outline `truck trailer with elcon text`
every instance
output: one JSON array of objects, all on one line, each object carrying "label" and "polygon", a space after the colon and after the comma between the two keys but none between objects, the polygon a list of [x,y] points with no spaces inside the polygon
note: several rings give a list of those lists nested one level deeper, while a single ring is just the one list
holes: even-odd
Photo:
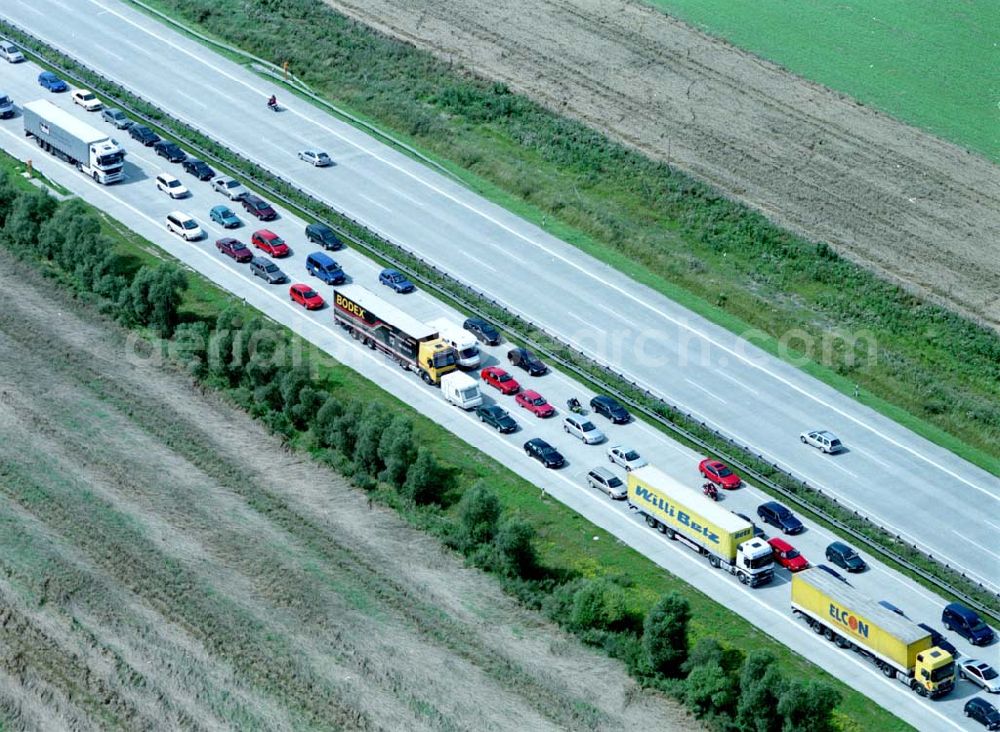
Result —
[{"label": "truck trailer with elcon text", "polygon": [[741,583],[756,587],[770,582],[773,578],[773,551],[767,543],[755,537],[752,524],[720,506],[697,491],[682,484],[652,465],[630,471],[627,480],[628,506],[644,517],[648,525],[706,556],[713,567],[724,569],[738,578]]},{"label": "truck trailer with elcon text", "polygon": [[359,285],[345,285],[335,288],[333,313],[335,321],[353,337],[371,348],[383,352],[405,369],[417,371],[427,384],[439,385],[442,376],[456,369],[456,351],[441,338],[435,329],[423,323]]},{"label": "truck trailer with elcon text", "polygon": [[889,678],[895,678],[921,695],[936,698],[949,693],[955,685],[955,662],[952,654],[933,645],[930,633],[905,617],[886,609],[851,586],[818,569],[808,569],[792,576],[792,614],[804,617],[812,629],[843,648],[854,650],[872,662]]},{"label": "truck trailer with elcon text", "polygon": [[99,183],[109,184],[124,180],[124,167],[125,151],[118,143],[107,135],[46,100],[39,100],[23,104],[23,119],[25,135],[35,139],[39,147],[65,160]]}]

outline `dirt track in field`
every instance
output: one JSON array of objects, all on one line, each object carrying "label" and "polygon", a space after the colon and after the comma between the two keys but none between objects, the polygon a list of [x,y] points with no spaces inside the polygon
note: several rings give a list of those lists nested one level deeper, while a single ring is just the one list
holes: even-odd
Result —
[{"label": "dirt track in field", "polygon": [[246,415],[193,388],[188,378],[153,367],[126,364],[121,332],[79,316],[80,307],[0,252],[0,267],[8,274],[0,317],[0,725],[9,730],[304,730],[558,730],[700,729],[678,706],[638,689],[619,664],[594,653],[504,595],[494,583],[385,510],[367,508],[365,498],[335,474],[288,450]]},{"label": "dirt track in field", "polygon": [[878,113],[646,7],[619,0],[457,0],[326,0],[331,7],[527,94],[548,107],[588,123],[658,159],[667,160],[765,213],[773,220],[809,238],[829,242],[841,253],[909,288],[1000,329],[1000,175],[1000,169],[984,159]]}]

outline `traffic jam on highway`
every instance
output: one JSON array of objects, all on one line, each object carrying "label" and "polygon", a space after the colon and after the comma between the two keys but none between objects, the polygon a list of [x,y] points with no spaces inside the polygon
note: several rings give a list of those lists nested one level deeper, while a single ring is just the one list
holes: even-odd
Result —
[{"label": "traffic jam on highway", "polygon": [[[349,247],[330,225],[305,221],[253,191],[253,185],[223,174],[85,89],[73,89],[58,76],[25,63],[11,43],[0,44],[0,57],[10,62],[0,82],[20,89],[18,96],[0,87],[0,114],[6,141],[20,137],[53,157],[30,156],[39,169],[68,164],[100,186],[115,184],[111,193],[187,246],[201,248],[222,266],[302,309],[300,317],[335,326],[344,338],[413,374],[412,389],[431,388],[461,416],[461,430],[484,430],[524,454],[515,461],[500,458],[551,494],[555,482],[607,502],[602,510],[622,513],[697,557],[787,616],[892,680],[942,706],[938,717],[962,717],[1000,730],[1000,713],[978,691],[1000,695],[995,633],[973,610],[933,595],[757,489],[718,459],[694,453],[635,417],[613,396],[593,393],[479,317],[466,317],[421,291],[403,272],[381,266]],[[825,425],[799,425],[801,448],[832,456],[845,446]],[[317,145],[299,150],[284,174],[291,178],[297,165],[338,175],[336,158]]]}]

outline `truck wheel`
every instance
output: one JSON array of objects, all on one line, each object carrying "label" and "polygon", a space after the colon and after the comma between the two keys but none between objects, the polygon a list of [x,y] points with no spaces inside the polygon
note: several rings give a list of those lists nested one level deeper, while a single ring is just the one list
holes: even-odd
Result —
[{"label": "truck wheel", "polygon": [[913,687],[917,694],[922,697],[927,697],[928,693],[925,687],[918,683],[914,682]]},{"label": "truck wheel", "polygon": [[432,383],[429,374],[426,372],[421,372],[421,377],[425,383],[429,385]]},{"label": "truck wheel", "polygon": [[713,556],[709,556],[709,563],[712,567],[717,569],[721,566],[721,562],[717,557]]},{"label": "truck wheel", "polygon": [[828,627],[824,629],[824,636],[828,641],[833,642],[835,638],[833,631]]},{"label": "truck wheel", "polygon": [[817,634],[823,634],[824,630],[825,630],[824,626],[820,623],[813,620],[811,626],[813,631]]},{"label": "truck wheel", "polygon": [[657,528],[658,523],[652,516],[645,516],[645,520],[647,524],[650,528]]},{"label": "truck wheel", "polygon": [[743,572],[739,572],[737,576],[742,585],[747,585],[749,580],[748,576],[744,573]]},{"label": "truck wheel", "polygon": [[887,664],[883,664],[881,669],[883,674],[888,678],[891,679],[895,678],[896,674],[896,670]]}]

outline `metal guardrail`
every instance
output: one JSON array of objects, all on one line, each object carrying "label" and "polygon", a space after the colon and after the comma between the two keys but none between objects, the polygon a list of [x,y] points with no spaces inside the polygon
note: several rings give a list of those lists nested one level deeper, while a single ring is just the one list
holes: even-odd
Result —
[{"label": "metal guardrail", "polygon": [[[812,486],[717,430],[671,404],[645,387],[628,379],[608,364],[601,363],[560,338],[547,332],[542,326],[494,299],[491,295],[445,271],[398,243],[390,241],[336,206],[319,201],[293,182],[239,153],[230,150],[225,144],[198,128],[195,132],[246,165],[258,168],[312,204],[314,209],[291,199],[267,183],[254,180],[254,186],[286,206],[321,221],[328,210],[362,230],[385,247],[403,253],[434,273],[436,277],[462,289],[466,298],[415,271],[404,262],[345,230],[343,226],[326,222],[354,246],[372,256],[409,273],[411,278],[440,297],[455,302],[474,315],[488,319],[494,317],[482,308],[482,302],[501,311],[508,317],[544,335],[580,361],[591,364],[616,382],[628,384],[647,399],[658,403],[708,432],[735,451],[767,465],[804,489],[839,504],[837,499]],[[571,361],[522,333],[517,333],[518,339],[567,371],[608,393],[665,430],[695,445],[708,454],[716,455],[772,493],[817,516],[874,553],[885,557],[985,615],[1000,620],[992,609],[820,509],[810,504],[792,491],[764,475],[733,453],[723,453],[706,440],[677,424]],[[119,81],[92,70],[63,51],[57,51],[94,76],[120,88],[146,105],[159,111],[164,118],[185,129],[191,128]],[[244,172],[172,129],[172,135],[220,168],[244,177]],[[90,84],[72,70],[46,59],[38,50],[31,51],[49,66],[83,84]],[[115,98],[117,104],[147,124],[162,128],[162,122],[140,112],[124,101]],[[912,550],[960,575],[986,592],[990,591],[961,572],[938,560],[911,543]],[[42,47],[51,48],[49,43],[5,19],[4,22]],[[890,537],[893,533],[853,510],[854,516]],[[114,99],[114,95],[102,90],[102,95]],[[895,540],[904,543],[897,534]]]}]

